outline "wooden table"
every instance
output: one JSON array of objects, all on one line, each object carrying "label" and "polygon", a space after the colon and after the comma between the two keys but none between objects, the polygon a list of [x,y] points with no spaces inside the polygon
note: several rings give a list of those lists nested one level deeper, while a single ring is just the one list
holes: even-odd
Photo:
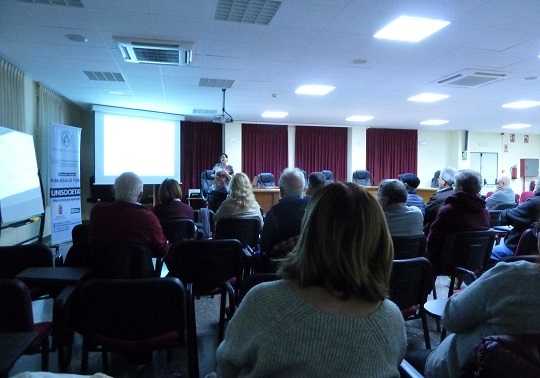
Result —
[{"label": "wooden table", "polygon": [[259,188],[253,189],[254,194],[257,201],[263,210],[264,213],[266,214],[274,204],[278,203],[280,198],[280,190],[276,186],[272,188]]},{"label": "wooden table", "polygon": [[7,378],[10,371],[19,357],[20,357],[37,336],[37,332],[2,332],[0,335],[0,378]]},{"label": "wooden table", "polygon": [[[445,306],[448,299],[437,299],[428,301],[424,305],[424,309],[426,314],[436,319],[438,325],[441,318],[444,312]],[[446,330],[443,326],[441,333],[441,342],[445,339],[446,334]]]}]

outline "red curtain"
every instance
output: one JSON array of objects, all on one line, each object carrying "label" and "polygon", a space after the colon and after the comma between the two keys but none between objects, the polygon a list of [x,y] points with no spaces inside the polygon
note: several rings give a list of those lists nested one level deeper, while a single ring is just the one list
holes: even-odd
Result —
[{"label": "red curtain", "polygon": [[188,189],[193,188],[200,188],[200,179],[202,171],[208,169],[212,169],[217,162],[222,151],[222,124],[210,122],[197,122],[183,121],[181,124],[181,176],[183,196],[187,198]]},{"label": "red curtain", "polygon": [[306,171],[308,175],[312,172],[319,172],[323,170],[329,170],[333,172],[335,180],[346,181],[347,171],[347,128],[335,127],[322,127],[296,126],[295,141],[295,166]]},{"label": "red curtain", "polygon": [[382,180],[392,178],[398,178],[399,174],[410,172],[417,174],[418,138],[417,130],[378,129],[370,128],[366,130],[366,168],[371,174],[371,179],[372,185],[378,185]]},{"label": "red curtain", "polygon": [[288,166],[288,139],[287,126],[279,125],[251,124],[242,124],[242,162],[243,172],[247,174],[251,179],[260,173],[266,172],[274,174],[276,186],[282,170]]}]

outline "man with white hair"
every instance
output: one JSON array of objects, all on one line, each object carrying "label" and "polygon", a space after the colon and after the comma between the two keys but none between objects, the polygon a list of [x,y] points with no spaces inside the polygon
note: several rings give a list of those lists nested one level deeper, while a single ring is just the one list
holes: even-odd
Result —
[{"label": "man with white hair", "polygon": [[440,175],[438,179],[439,189],[429,200],[426,205],[424,217],[424,232],[427,237],[429,233],[430,228],[436,217],[439,209],[445,202],[446,198],[455,193],[453,186],[457,172],[456,168],[450,167],[446,167],[440,171]]},{"label": "man with white hair", "polygon": [[491,196],[486,198],[486,208],[489,210],[495,207],[500,204],[507,203],[511,203],[515,204],[515,194],[513,190],[510,186],[510,179],[506,176],[502,176],[497,182],[497,186],[495,191],[493,192]]},{"label": "man with white hair", "polygon": [[151,210],[144,207],[139,202],[143,194],[143,182],[134,172],[123,172],[115,181],[113,188],[115,201],[110,203],[100,203],[92,208],[90,216],[89,243],[133,243],[148,247],[152,252],[154,257],[160,257],[165,256],[168,250],[168,244],[158,219]]}]

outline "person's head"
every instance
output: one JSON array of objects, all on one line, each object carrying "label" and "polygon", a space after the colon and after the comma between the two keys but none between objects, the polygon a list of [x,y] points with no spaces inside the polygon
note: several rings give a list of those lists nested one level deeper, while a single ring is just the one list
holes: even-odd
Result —
[{"label": "person's head", "polygon": [[499,178],[497,182],[497,187],[503,189],[501,188],[509,187],[511,182],[509,178],[507,176],[503,176]]},{"label": "person's head", "polygon": [[325,186],[326,184],[326,179],[325,175],[321,172],[314,172],[309,175],[308,182],[308,187],[307,194],[312,195],[319,189]]},{"label": "person's head", "polygon": [[439,187],[442,188],[447,188],[452,187],[455,181],[455,176],[457,172],[456,168],[450,167],[446,167],[441,170],[439,178]]},{"label": "person's head", "polygon": [[338,298],[346,299],[352,296],[360,297],[375,302],[384,299],[387,294],[393,258],[393,246],[384,215],[374,196],[357,184],[345,182],[337,182],[327,185],[315,192],[306,209],[302,222],[300,238],[293,252],[280,262],[280,272],[283,277],[298,280],[300,287],[307,287],[313,285],[323,287]]},{"label": "person's head", "polygon": [[181,185],[176,180],[167,178],[163,181],[159,189],[159,199],[161,203],[168,203],[176,199],[181,199],[182,195]]},{"label": "person's head", "polygon": [[471,194],[476,195],[481,191],[482,185],[482,179],[481,175],[477,172],[473,170],[460,170],[455,176],[455,188],[456,192],[461,191]]},{"label": "person's head", "polygon": [[138,202],[143,192],[143,183],[141,179],[135,173],[131,172],[125,172],[118,176],[115,180],[115,182],[113,187],[115,199],[119,201],[132,202]]},{"label": "person's head", "polygon": [[389,205],[397,203],[407,203],[407,192],[405,184],[399,180],[395,179],[386,179],[388,180],[383,180],[379,186],[379,189],[377,195],[377,199],[381,206]]},{"label": "person's head", "polygon": [[248,177],[245,173],[239,172],[234,175],[231,181],[230,186],[230,191],[227,198],[236,200],[242,207],[248,208],[252,205],[254,200],[255,200],[252,187],[251,182]]},{"label": "person's head", "polygon": [[435,170],[434,177],[435,179],[439,179],[441,172],[442,171],[438,170],[436,172]]},{"label": "person's head", "polygon": [[228,155],[224,153],[222,153],[219,157],[219,162],[223,164],[227,164],[228,162]]},{"label": "person's head", "polygon": [[289,197],[302,196],[304,188],[305,183],[305,179],[303,173],[297,168],[286,168],[282,173],[279,180],[279,185],[280,189],[281,197]]},{"label": "person's head", "polygon": [[420,184],[420,180],[417,175],[416,175],[412,173],[405,173],[400,175],[399,174],[399,179],[406,185],[407,189],[417,189]]}]

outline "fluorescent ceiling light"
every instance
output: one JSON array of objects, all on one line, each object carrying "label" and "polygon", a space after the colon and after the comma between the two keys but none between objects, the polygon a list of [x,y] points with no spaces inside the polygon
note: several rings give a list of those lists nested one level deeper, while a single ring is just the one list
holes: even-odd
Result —
[{"label": "fluorescent ceiling light", "polygon": [[406,16],[402,15],[380,30],[373,36],[374,38],[413,42],[418,42],[441,29],[450,24],[448,21]]},{"label": "fluorescent ceiling light", "polygon": [[522,109],[538,106],[540,106],[540,101],[522,100],[523,101],[518,101],[510,103],[504,104],[502,106],[503,108]]},{"label": "fluorescent ceiling light", "polygon": [[346,121],[357,122],[365,122],[374,119],[374,117],[372,116],[365,116],[359,115],[356,115],[346,118]]},{"label": "fluorescent ceiling light", "polygon": [[442,120],[430,119],[432,120],[428,120],[420,122],[421,125],[437,126],[445,124],[450,122],[447,120]]},{"label": "fluorescent ceiling light", "polygon": [[532,126],[529,124],[524,124],[514,123],[516,124],[511,124],[503,125],[502,128],[505,129],[522,129],[527,128]]},{"label": "fluorescent ceiling light", "polygon": [[303,85],[296,89],[295,93],[297,94],[318,95],[325,95],[335,89],[336,88],[332,86],[316,85]]},{"label": "fluorescent ceiling light", "polygon": [[408,98],[407,100],[409,101],[418,102],[433,102],[448,98],[450,96],[448,95],[441,94],[427,93],[422,93]]},{"label": "fluorescent ceiling light", "polygon": [[265,111],[261,116],[261,117],[268,118],[283,118],[287,116],[288,114],[288,112],[273,111]]}]

